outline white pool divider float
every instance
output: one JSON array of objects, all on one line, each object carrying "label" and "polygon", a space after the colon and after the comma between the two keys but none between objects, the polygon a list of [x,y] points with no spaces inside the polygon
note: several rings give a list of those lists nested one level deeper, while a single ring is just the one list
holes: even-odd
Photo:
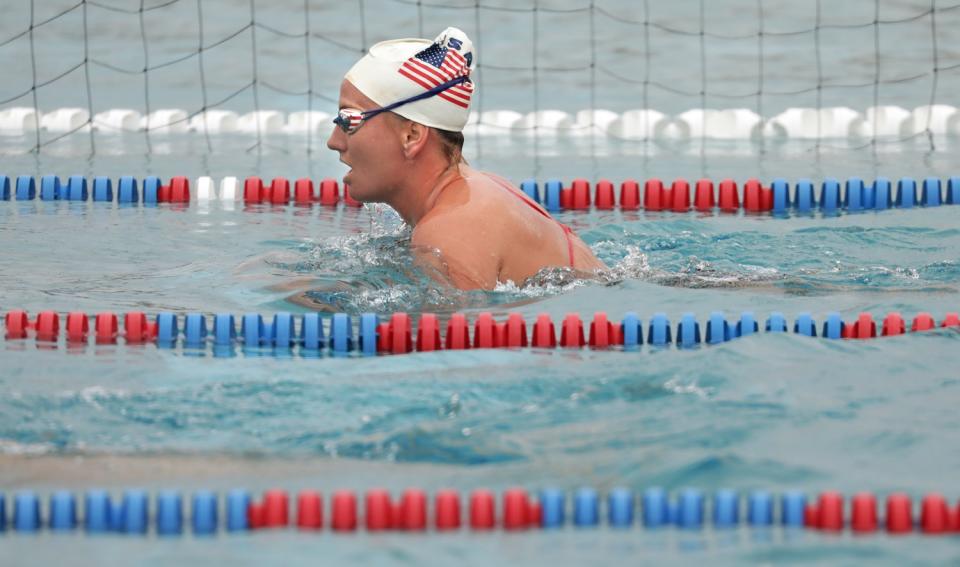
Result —
[{"label": "white pool divider float", "polygon": [[[634,109],[619,113],[601,109],[585,109],[572,114],[556,108],[523,113],[507,109],[494,109],[471,113],[465,131],[468,136],[564,137],[607,136],[624,140],[754,140],[758,139],[791,140],[888,138],[908,138],[928,132],[935,135],[960,135],[960,110],[954,106],[938,104],[919,106],[911,110],[896,106],[869,107],[862,112],[847,107],[807,108],[790,108],[766,118],[747,108],[721,109],[691,109],[676,115],[669,115],[653,109]],[[288,114],[277,110],[259,110],[240,115],[233,111],[213,109],[192,115],[183,109],[158,109],[145,116],[133,109],[118,108],[96,113],[91,122],[88,110],[83,108],[61,108],[39,113],[30,107],[13,107],[0,110],[0,135],[16,136],[34,132],[38,124],[41,130],[56,133],[87,131],[89,126],[101,134],[150,131],[155,134],[195,132],[213,134],[304,135],[308,133],[327,134],[332,115],[321,111],[296,111]]]}]

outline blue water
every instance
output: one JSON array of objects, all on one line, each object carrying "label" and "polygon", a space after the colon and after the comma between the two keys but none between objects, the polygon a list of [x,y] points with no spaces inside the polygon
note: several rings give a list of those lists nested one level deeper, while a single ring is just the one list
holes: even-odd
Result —
[{"label": "blue water", "polygon": [[[942,331],[856,343],[766,333],[714,347],[613,352],[464,351],[347,359],[290,357],[241,352],[229,359],[211,353],[139,347],[38,348],[32,341],[2,343],[0,426],[4,486],[37,488],[144,485],[150,487],[343,487],[508,487],[647,486],[755,489],[906,491],[917,496],[934,490],[956,497],[952,471],[960,465],[960,454],[951,450],[959,423],[955,409],[958,332]],[[228,210],[217,204],[180,211],[62,203],[7,204],[1,210],[0,234],[6,267],[0,274],[0,309],[220,312],[303,310],[303,299],[352,313],[520,311],[530,324],[541,311],[559,321],[566,313],[604,311],[615,320],[634,310],[644,319],[661,310],[675,320],[690,310],[704,323],[711,310],[724,310],[731,320],[747,309],[764,318],[770,311],[811,312],[819,320],[835,309],[850,321],[859,311],[943,314],[957,309],[960,240],[955,207],[824,217],[791,218],[594,212],[561,214],[613,269],[604,282],[571,281],[560,273],[544,274],[540,285],[467,293],[442,288],[406,266],[405,230],[388,210],[300,208]],[[579,563],[596,554],[646,553],[683,562],[704,555],[732,561],[769,558],[839,562],[913,557],[941,563],[955,553],[947,544],[916,546],[917,540],[826,538],[812,534],[785,543],[785,535],[647,534],[589,536],[571,533],[557,546],[557,535],[432,538],[428,540],[321,537],[342,558],[384,553],[397,562],[418,562],[477,551],[479,563],[496,556]],[[310,557],[310,548],[281,545],[292,534],[205,543],[170,544],[177,554],[221,557],[247,545],[279,548],[295,562]],[[96,542],[53,538],[49,543],[95,551]],[[29,544],[11,536],[12,549]]]},{"label": "blue water", "polygon": [[[823,490],[925,493],[939,491],[956,503],[959,333],[939,330],[873,341],[835,341],[766,333],[712,347],[597,351],[465,351],[342,359],[237,352],[231,357],[145,345],[38,348],[34,341],[0,343],[0,491],[106,488],[270,488],[423,488],[597,487],[805,490],[811,497]],[[606,312],[613,321],[634,310],[645,321],[662,311],[675,323],[688,311],[704,322],[715,309],[728,315],[810,312],[819,321],[834,310],[850,321],[860,312],[934,315],[960,310],[960,207],[846,215],[835,218],[592,212],[560,214],[610,267],[600,281],[573,280],[563,272],[545,273],[529,285],[468,294],[440,286],[410,267],[406,229],[385,209],[274,208],[192,204],[187,210],[128,208],[90,204],[0,202],[0,310],[231,312],[305,311],[478,313],[519,311],[530,325],[537,315]],[[435,9],[390,0],[310,5],[310,29],[347,47],[311,39],[313,95],[284,95],[267,84],[298,92],[307,88],[304,38],[282,38],[260,27],[256,51],[247,32],[204,55],[210,102],[253,80],[251,59],[259,58],[259,108],[286,111],[332,109],[340,77],[367,44],[399,35],[428,35],[456,23],[474,37],[480,51],[477,110],[607,108],[617,112],[645,106],[673,114],[695,107],[746,107],[768,116],[792,106],[949,104],[960,80],[954,48],[960,10],[937,3],[940,74],[895,82],[933,67],[930,18],[853,28],[876,17],[874,1],[822,2],[820,71],[813,33],[777,34],[814,26],[817,1],[765,3],[763,57],[759,58],[757,1],[704,2],[706,31],[745,39],[706,38],[702,69],[698,2],[643,3],[598,1],[593,40],[584,13],[504,12],[489,8]],[[555,533],[349,536],[261,533],[210,540],[3,534],[0,543],[4,563],[50,564],[68,557],[84,563],[290,563],[464,564],[644,561],[651,563],[958,563],[954,538],[831,535],[758,530],[684,532],[566,528]],[[737,178],[918,177],[956,175],[956,138],[922,137],[896,143],[845,140],[768,142],[622,142],[602,137],[566,138],[513,136],[469,139],[464,152],[472,164],[513,179]],[[34,136],[0,136],[0,173],[37,175],[339,177],[344,171],[318,135],[122,135],[79,132],[32,154]],[[1,48],[0,101],[31,87],[32,60],[42,81],[81,61],[81,8],[35,30],[36,58],[24,37]],[[145,108],[144,75],[116,73],[92,63],[37,91],[39,108]],[[138,19],[87,3],[90,58],[133,70],[144,65]],[[152,65],[188,54],[197,47],[196,3],[181,1],[144,14]],[[199,67],[196,57],[150,72],[150,108],[200,109]],[[204,1],[205,44],[226,36],[251,21],[248,4]],[[294,34],[303,28],[302,3],[255,2],[256,21]],[[9,7],[0,24],[0,42],[29,26],[29,3]],[[906,18],[929,10],[927,2],[880,2],[879,20]],[[251,88],[220,107],[247,113],[256,107]],[[66,1],[36,3],[36,22],[70,6]],[[652,21],[649,53],[634,22]],[[707,95],[676,95],[649,82]],[[581,6],[571,0],[548,5],[557,11]],[[84,82],[87,67],[94,87],[88,100]],[[30,95],[4,106],[33,105]],[[620,70],[627,82],[602,70]]]}]

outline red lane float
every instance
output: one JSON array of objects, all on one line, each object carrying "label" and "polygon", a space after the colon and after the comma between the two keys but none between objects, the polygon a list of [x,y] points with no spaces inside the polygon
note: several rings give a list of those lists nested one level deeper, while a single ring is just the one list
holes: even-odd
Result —
[{"label": "red lane float", "polygon": [[876,325],[870,313],[861,313],[856,322],[844,326],[843,333],[844,338],[851,339],[867,339],[877,337]]},{"label": "red lane float", "polygon": [[438,490],[435,496],[435,526],[438,531],[451,530],[456,530],[461,528],[461,519],[460,496],[457,491],[449,489]]},{"label": "red lane float", "polygon": [[470,525],[471,529],[481,531],[492,530],[495,526],[496,522],[495,507],[495,496],[491,491],[480,489],[472,492],[470,496]]},{"label": "red lane float", "polygon": [[908,495],[900,493],[897,493],[888,495],[886,505],[886,527],[888,532],[900,534],[909,532],[913,530],[912,503]]},{"label": "red lane float", "polygon": [[596,183],[596,192],[595,205],[598,210],[610,210],[615,208],[614,187],[610,180],[602,179]]},{"label": "red lane float", "polygon": [[389,492],[383,489],[374,489],[368,491],[365,496],[366,528],[369,531],[380,531],[392,529],[393,524],[392,517],[392,505]]},{"label": "red lane float", "polygon": [[738,190],[736,182],[730,179],[724,179],[719,186],[719,207],[722,212],[736,212],[740,207],[740,202]]},{"label": "red lane float", "polygon": [[35,325],[36,333],[36,340],[46,342],[56,342],[59,338],[60,319],[58,314],[53,311],[45,311],[38,314]]},{"label": "red lane float", "polygon": [[548,314],[542,314],[538,316],[534,325],[531,346],[538,348],[555,348],[557,344],[554,326]]},{"label": "red lane float", "polygon": [[590,190],[590,186],[589,181],[582,179],[575,179],[572,183],[571,189],[570,206],[569,208],[576,210],[584,210],[589,209],[591,205]]},{"label": "red lane float", "polygon": [[296,179],[294,186],[294,200],[297,205],[305,205],[312,204],[315,200],[314,185],[312,180],[305,178]]},{"label": "red lane float", "polygon": [[86,343],[88,338],[89,328],[89,318],[84,312],[72,312],[68,314],[66,326],[67,334],[67,341],[70,343]]},{"label": "red lane float", "polygon": [[875,496],[870,493],[859,493],[853,496],[851,504],[851,529],[855,532],[859,532],[863,533],[876,531],[878,526],[877,513],[877,505]]},{"label": "red lane float", "polygon": [[469,349],[470,345],[469,329],[465,315],[460,313],[457,313],[452,315],[448,322],[447,331],[445,339],[445,347],[452,350]]},{"label": "red lane float", "polygon": [[423,490],[417,489],[406,489],[401,496],[400,505],[400,513],[398,518],[396,527],[401,530],[414,531],[422,531],[426,529],[427,525],[427,499],[426,494]]},{"label": "red lane float", "polygon": [[111,312],[103,312],[96,315],[95,324],[95,339],[98,344],[113,344],[117,342],[119,331],[117,315]]},{"label": "red lane float", "polygon": [[715,201],[714,186],[712,181],[708,179],[699,179],[696,184],[694,206],[697,211],[702,212],[707,212],[712,211],[715,206]]},{"label": "red lane float", "polygon": [[357,500],[356,495],[353,491],[347,490],[340,490],[333,493],[332,500],[332,511],[331,526],[334,531],[351,532],[357,530]]},{"label": "red lane float", "polygon": [[319,200],[321,205],[330,206],[336,206],[340,199],[340,190],[338,182],[333,179],[323,179],[320,184],[320,193]]},{"label": "red lane float", "polygon": [[528,497],[526,491],[518,488],[506,490],[503,495],[503,527],[507,530],[522,530],[529,527],[528,512]]},{"label": "red lane float", "polygon": [[746,212],[767,212],[773,210],[773,197],[771,188],[762,186],[759,180],[751,177],[744,185],[743,207]]},{"label": "red lane float", "polygon": [[627,180],[622,182],[620,190],[620,206],[621,210],[638,210],[640,207],[640,194],[639,183],[634,180]]},{"label": "red lane float", "polygon": [[564,348],[582,348],[585,344],[583,324],[578,314],[571,313],[566,315],[561,328],[560,346]]},{"label": "red lane float", "polygon": [[297,517],[296,524],[300,529],[307,530],[317,530],[323,528],[323,504],[322,495],[318,492],[311,490],[303,490],[298,494],[297,501]]},{"label": "red lane float", "polygon": [[27,331],[30,325],[27,312],[23,310],[10,310],[5,317],[5,337],[7,340],[18,339],[23,339],[27,338]]}]

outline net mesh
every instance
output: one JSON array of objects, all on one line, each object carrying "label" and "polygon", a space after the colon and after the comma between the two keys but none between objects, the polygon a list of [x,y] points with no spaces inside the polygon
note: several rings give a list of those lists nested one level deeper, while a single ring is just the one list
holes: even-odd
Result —
[{"label": "net mesh", "polygon": [[[562,126],[569,132],[646,143],[665,132],[647,113],[639,130],[625,134],[604,118],[644,108],[673,118],[691,109],[745,108],[760,119],[750,140],[763,153],[774,119],[790,107],[816,108],[812,148],[831,144],[830,115],[818,110],[846,106],[861,114],[869,125],[865,138],[846,148],[875,147],[921,137],[932,152],[937,150],[936,135],[948,132],[953,111],[914,113],[914,127],[884,133],[884,113],[865,110],[892,104],[907,109],[951,104],[960,81],[960,2],[853,0],[841,3],[821,0],[676,0],[666,3],[643,0],[469,1],[357,0],[353,1],[107,0],[32,0],[7,7],[0,23],[0,66],[7,71],[0,85],[0,113],[22,117],[21,130],[5,150],[42,152],[66,139],[95,155],[104,136],[136,136],[153,153],[160,131],[185,130],[203,137],[205,152],[217,152],[219,137],[209,124],[219,110],[238,113],[251,152],[269,149],[278,115],[288,132],[295,112],[307,123],[299,130],[308,154],[320,149],[330,123],[313,119],[313,111],[334,112],[342,73],[374,42],[400,36],[433,37],[449,24],[463,28],[474,40],[478,51],[474,121],[487,136],[522,131],[537,144]],[[688,115],[691,139],[711,137],[706,113]],[[532,118],[509,121],[493,110],[509,110]],[[568,123],[547,117],[547,109],[575,117]],[[54,109],[77,109],[56,119]],[[484,152],[481,136],[476,151]]]}]

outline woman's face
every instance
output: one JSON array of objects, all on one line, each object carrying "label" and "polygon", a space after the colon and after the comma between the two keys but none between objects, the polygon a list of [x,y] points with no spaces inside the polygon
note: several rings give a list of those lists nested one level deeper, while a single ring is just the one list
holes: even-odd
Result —
[{"label": "woman's face", "polygon": [[[388,113],[383,113],[362,122],[359,128],[352,134],[345,133],[339,126],[335,125],[327,143],[328,148],[339,153],[340,161],[351,168],[343,179],[344,185],[349,185],[351,197],[362,202],[385,202],[400,173],[399,169],[403,164],[402,147],[393,117]],[[372,110],[380,107],[345,79],[340,86],[339,109],[349,108],[363,111]]]}]

